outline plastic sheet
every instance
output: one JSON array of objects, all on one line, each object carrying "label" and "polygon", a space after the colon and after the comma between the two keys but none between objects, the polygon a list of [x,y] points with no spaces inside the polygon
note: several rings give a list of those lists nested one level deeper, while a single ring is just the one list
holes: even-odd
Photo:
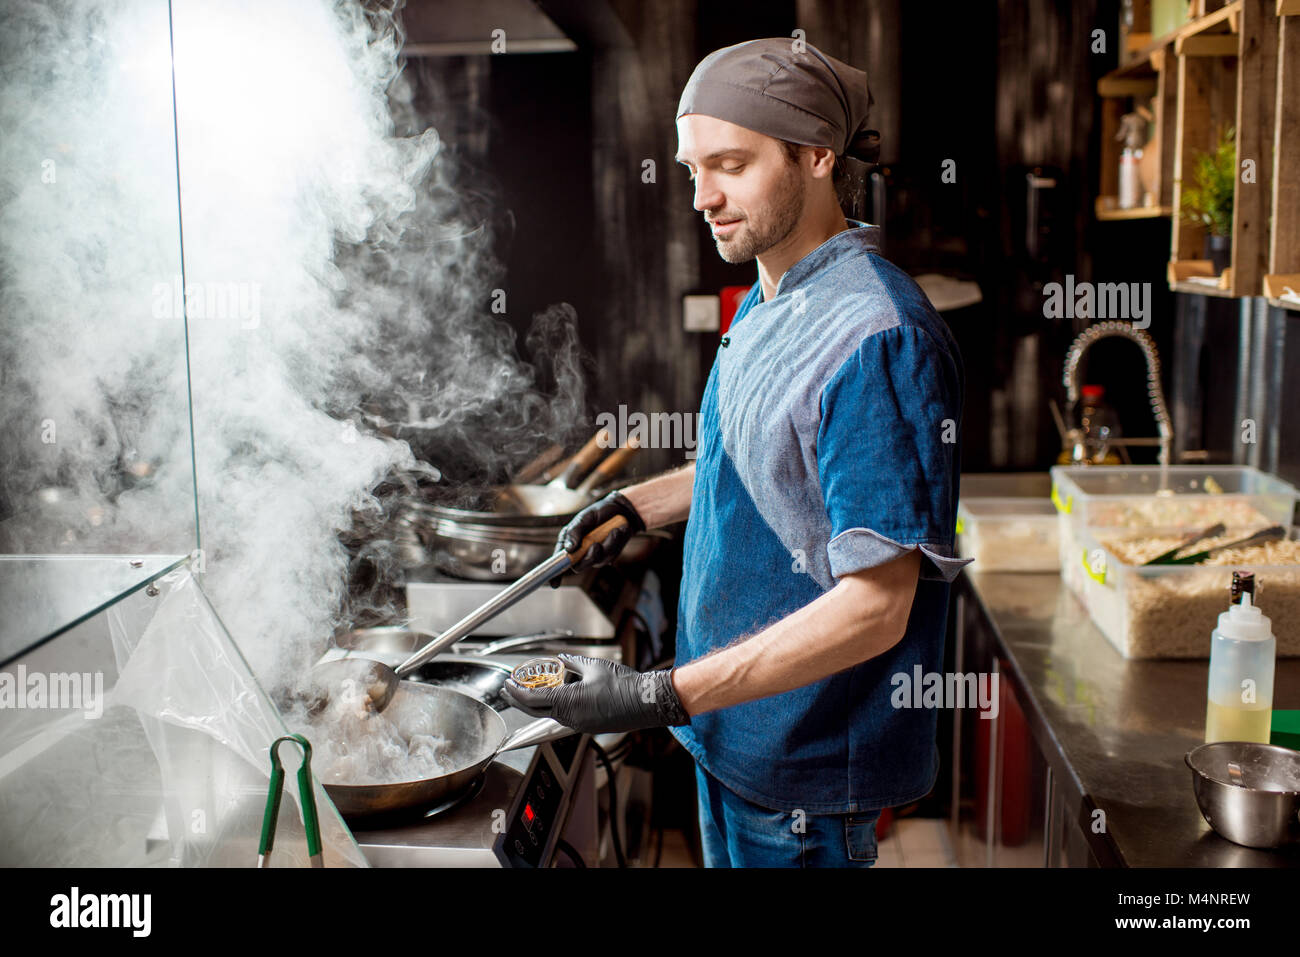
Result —
[{"label": "plastic sheet", "polygon": [[[102,666],[117,673],[99,717],[82,712],[33,711],[0,725],[0,864],[58,866],[255,866],[270,771],[268,744],[288,730],[188,570],[183,569],[158,580],[154,597],[141,592],[107,610],[95,630],[54,640],[27,666],[72,671],[104,649],[94,647],[111,637],[111,655]],[[309,862],[294,777],[297,749],[285,748],[282,753],[288,774],[270,866],[307,866]],[[325,866],[367,866],[362,855],[318,779],[313,777]]]}]

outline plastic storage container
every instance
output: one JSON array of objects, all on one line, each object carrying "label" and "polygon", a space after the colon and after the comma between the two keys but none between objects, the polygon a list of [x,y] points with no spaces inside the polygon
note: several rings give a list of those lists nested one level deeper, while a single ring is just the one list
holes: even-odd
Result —
[{"label": "plastic storage container", "polygon": [[1048,498],[998,497],[962,499],[959,503],[957,524],[958,550],[960,557],[974,559],[973,569],[980,571],[1056,572],[1059,567],[1058,521],[1055,508]]},{"label": "plastic storage container", "polygon": [[[1254,571],[1257,584],[1256,605],[1271,619],[1279,656],[1300,656],[1300,564],[1163,565],[1145,566],[1124,563],[1100,542],[1092,531],[1080,532],[1080,548],[1069,563],[1076,592],[1096,626],[1126,658],[1208,658],[1211,650],[1210,635],[1217,626],[1235,570]],[[1300,532],[1292,527],[1289,538],[1300,540]]]},{"label": "plastic storage container", "polygon": [[1136,529],[1152,526],[1191,527],[1219,520],[1234,524],[1221,516],[1225,509],[1239,512],[1247,506],[1264,515],[1273,524],[1291,525],[1297,496],[1296,488],[1284,480],[1247,466],[1055,466],[1051,468],[1052,486],[1051,498],[1060,513],[1076,526],[1099,527],[1131,526]]},{"label": "plastic storage container", "polygon": [[1068,586],[1082,597],[1084,568],[1080,560],[1082,530],[1163,534],[1184,533],[1222,521],[1230,531],[1241,530],[1247,533],[1272,524],[1292,526],[1298,490],[1285,481],[1249,466],[1176,466],[1052,466],[1051,498],[1058,512],[1061,575]]}]

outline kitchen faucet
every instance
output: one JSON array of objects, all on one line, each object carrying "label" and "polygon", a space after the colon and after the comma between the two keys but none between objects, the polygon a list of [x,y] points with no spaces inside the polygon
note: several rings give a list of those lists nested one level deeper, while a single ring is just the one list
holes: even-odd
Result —
[{"label": "kitchen faucet", "polygon": [[[1085,352],[1099,339],[1114,336],[1129,338],[1138,344],[1147,362],[1148,374],[1148,393],[1160,437],[1136,438],[1111,438],[1108,443],[1114,445],[1160,445],[1158,463],[1167,467],[1170,463],[1173,431],[1160,380],[1160,364],[1154,342],[1148,334],[1127,322],[1105,321],[1093,325],[1077,336],[1067,351],[1063,379],[1067,392],[1067,415],[1072,422],[1080,394],[1079,363]],[[1089,464],[1082,427],[1072,427],[1063,431],[1062,438],[1073,464]]]}]

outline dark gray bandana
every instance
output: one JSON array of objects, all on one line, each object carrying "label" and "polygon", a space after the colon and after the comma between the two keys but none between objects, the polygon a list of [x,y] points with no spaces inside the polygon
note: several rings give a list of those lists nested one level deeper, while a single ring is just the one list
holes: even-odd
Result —
[{"label": "dark gray bandana", "polygon": [[879,152],[879,135],[865,127],[873,101],[864,72],[828,56],[803,41],[800,53],[793,38],[774,38],[749,41],[712,52],[697,65],[680,98],[677,116],[702,113],[775,138],[809,146],[830,147],[838,155],[848,155],[867,162],[875,162]]}]

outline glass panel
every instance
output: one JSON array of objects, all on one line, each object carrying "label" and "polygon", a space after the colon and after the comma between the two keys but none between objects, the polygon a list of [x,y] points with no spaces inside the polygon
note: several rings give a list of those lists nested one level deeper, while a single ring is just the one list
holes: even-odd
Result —
[{"label": "glass panel", "polygon": [[[0,670],[0,859],[0,866],[253,866],[257,860],[271,767],[267,747],[288,729],[185,567],[136,592]],[[288,743],[280,752],[287,774],[269,866],[307,866],[309,857],[297,776],[301,755]],[[319,819],[324,866],[365,866],[365,861],[316,774],[311,777]]]},{"label": "glass panel", "polygon": [[0,15],[0,129],[0,398],[0,608],[0,662],[74,624],[176,564],[197,546],[185,322],[178,291],[182,287],[168,3],[164,0],[75,1],[70,3],[7,5]]}]

